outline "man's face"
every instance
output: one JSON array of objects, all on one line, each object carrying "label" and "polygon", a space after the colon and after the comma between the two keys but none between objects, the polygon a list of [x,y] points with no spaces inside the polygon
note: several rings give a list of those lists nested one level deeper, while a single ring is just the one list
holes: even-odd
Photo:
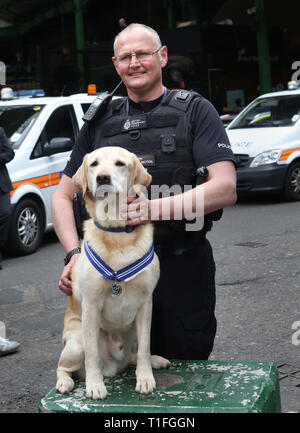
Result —
[{"label": "man's face", "polygon": [[[116,58],[112,59],[117,72],[120,76],[123,82],[127,88],[129,97],[135,100],[150,100],[160,96],[162,85],[162,69],[167,63],[167,48],[164,46],[148,60],[144,61],[140,61],[133,55],[129,63],[124,63],[119,60],[128,55],[145,52],[151,53],[157,50],[153,37],[149,32],[143,29],[137,29],[121,34],[118,39],[116,45]],[[156,96],[157,91],[159,94]],[[161,57],[159,55],[160,51]]]}]

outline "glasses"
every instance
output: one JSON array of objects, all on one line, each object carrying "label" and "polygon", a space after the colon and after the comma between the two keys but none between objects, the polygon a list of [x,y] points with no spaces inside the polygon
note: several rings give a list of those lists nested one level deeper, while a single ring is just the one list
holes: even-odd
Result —
[{"label": "glasses", "polygon": [[152,52],[146,52],[148,51],[143,52],[139,52],[132,54],[127,54],[116,57],[116,60],[121,64],[130,64],[132,60],[132,57],[135,56],[137,61],[141,62],[148,61],[152,60],[154,54],[158,53],[159,51],[162,47],[159,47],[158,49]]}]

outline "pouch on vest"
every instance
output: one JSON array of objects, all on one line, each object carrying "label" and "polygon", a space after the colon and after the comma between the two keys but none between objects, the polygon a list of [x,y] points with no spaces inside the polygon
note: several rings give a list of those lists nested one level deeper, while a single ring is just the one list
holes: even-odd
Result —
[{"label": "pouch on vest", "polygon": [[90,218],[90,216],[87,211],[85,205],[81,191],[79,191],[74,194],[73,201],[73,209],[76,227],[79,238],[83,239],[83,225],[84,221]]}]

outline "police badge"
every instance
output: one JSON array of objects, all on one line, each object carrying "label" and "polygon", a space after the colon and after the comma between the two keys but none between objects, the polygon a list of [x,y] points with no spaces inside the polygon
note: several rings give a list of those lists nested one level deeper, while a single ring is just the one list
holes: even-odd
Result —
[{"label": "police badge", "polygon": [[123,128],[126,130],[128,130],[131,126],[130,120],[128,118],[124,124]]}]

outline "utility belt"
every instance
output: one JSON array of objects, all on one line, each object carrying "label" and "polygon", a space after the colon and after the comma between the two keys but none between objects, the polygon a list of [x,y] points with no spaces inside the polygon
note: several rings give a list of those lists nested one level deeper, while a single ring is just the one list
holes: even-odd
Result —
[{"label": "utility belt", "polygon": [[222,215],[222,209],[221,209],[203,217],[204,221],[202,229],[197,231],[189,231],[185,230],[185,224],[193,224],[193,222],[184,220],[182,221],[172,221],[159,222],[154,224],[154,243],[156,252],[161,252],[161,255],[165,256],[170,254],[177,255],[182,255],[196,248],[202,247],[207,244],[206,234],[212,229],[213,221],[216,221],[220,219]]},{"label": "utility belt", "polygon": [[178,236],[178,233],[171,238],[167,240],[163,238],[155,237],[154,245],[155,251],[160,259],[166,259],[171,256],[180,256],[188,253],[194,250],[205,246],[207,241],[205,230],[196,234],[192,240],[187,238],[183,236]]}]

